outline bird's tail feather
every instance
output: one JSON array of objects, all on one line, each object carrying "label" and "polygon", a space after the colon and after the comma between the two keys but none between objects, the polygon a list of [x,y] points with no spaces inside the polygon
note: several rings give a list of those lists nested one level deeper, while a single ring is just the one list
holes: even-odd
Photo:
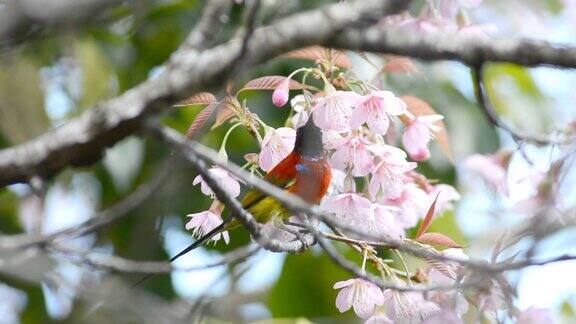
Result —
[{"label": "bird's tail feather", "polygon": [[[197,248],[224,230],[226,226],[233,220],[233,216],[229,216],[219,225],[194,242],[174,256],[170,258],[169,262],[173,262],[182,256]],[[154,276],[154,274],[147,274],[140,279],[132,285],[132,289],[136,287],[148,279]]]}]

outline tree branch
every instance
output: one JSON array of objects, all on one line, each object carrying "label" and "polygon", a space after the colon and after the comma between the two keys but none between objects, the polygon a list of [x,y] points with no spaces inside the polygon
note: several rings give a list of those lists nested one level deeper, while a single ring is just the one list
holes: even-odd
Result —
[{"label": "tree branch", "polygon": [[[49,177],[66,167],[87,165],[100,159],[104,149],[125,137],[138,131],[147,117],[167,110],[171,105],[198,91],[223,84],[229,75],[242,48],[241,40],[233,40],[227,43],[208,50],[201,51],[185,46],[176,51],[164,65],[161,74],[146,81],[116,98],[97,105],[79,117],[71,120],[53,131],[21,145],[0,151],[0,186],[27,181],[34,176]],[[321,43],[337,36],[343,29],[361,25],[366,21],[376,20],[387,14],[397,12],[405,7],[407,0],[366,0],[327,6],[321,9],[297,14],[278,21],[271,26],[259,28],[254,31],[246,50],[244,65],[248,67],[264,62],[284,52],[304,46]]]},{"label": "tree branch", "polygon": [[51,244],[48,249],[53,252],[63,254],[71,260],[81,264],[87,264],[94,267],[118,272],[133,273],[155,274],[170,273],[177,271],[182,272],[189,272],[198,271],[225,265],[232,265],[243,261],[255,254],[260,250],[260,246],[245,246],[236,249],[223,255],[219,261],[199,266],[182,268],[174,267],[171,263],[164,261],[139,261],[126,259],[121,257],[88,251],[85,251],[70,247],[56,244]]},{"label": "tree branch", "polygon": [[[368,246],[385,247],[404,251],[426,260],[427,258],[444,262],[456,263],[471,270],[480,277],[510,270],[515,270],[530,266],[575,259],[576,256],[563,256],[543,261],[529,259],[513,263],[507,262],[491,263],[481,260],[466,260],[455,258],[439,253],[431,248],[421,244],[416,244],[411,241],[389,237],[373,237],[347,225],[338,222],[328,215],[323,213],[316,207],[305,202],[296,195],[288,193],[257,177],[253,177],[245,170],[234,164],[221,160],[215,152],[195,142],[188,141],[178,133],[165,127],[154,124],[151,128],[157,137],[169,144],[186,157],[197,169],[215,193],[217,198],[234,212],[240,212],[241,218],[248,218],[241,221],[242,225],[254,235],[258,235],[259,226],[250,215],[243,210],[241,205],[236,206],[230,200],[236,201],[228,196],[216,181],[205,179],[205,175],[211,176],[207,171],[207,166],[197,163],[200,158],[227,170],[249,185],[275,198],[295,214],[304,214],[310,217],[317,218],[330,226],[342,229],[372,240],[370,241],[339,238],[319,231],[314,228],[304,224],[303,226],[310,231],[321,246],[334,262],[356,275],[362,274],[355,265],[344,259],[329,244],[324,242],[325,239],[342,241],[360,246]],[[482,280],[471,280],[467,282],[450,285],[427,287],[411,287],[391,285],[369,275],[364,278],[371,281],[386,289],[427,291],[436,290],[446,290],[470,287],[480,284]],[[267,242],[259,242],[264,248],[274,251],[296,252],[295,250],[286,248],[283,243],[272,240],[273,243]]]},{"label": "tree branch", "polygon": [[82,24],[97,17],[105,9],[120,4],[123,0],[52,0],[48,1],[40,0],[8,0],[0,10],[0,48],[9,45],[14,45],[27,39],[30,33],[49,27],[68,25],[77,23]]},{"label": "tree branch", "polygon": [[324,44],[345,49],[367,51],[399,55],[433,61],[438,60],[452,60],[461,62],[469,66],[478,66],[486,62],[501,62],[512,63],[528,67],[541,66],[547,66],[561,68],[576,68],[576,47],[553,44],[548,42],[525,39],[511,39],[467,36],[439,33],[432,35],[421,36],[396,27],[388,28],[383,23],[366,29],[350,29],[331,41]]},{"label": "tree branch", "polygon": [[483,75],[483,64],[472,67],[472,76],[474,84],[475,94],[478,104],[489,122],[505,131],[509,133],[516,142],[530,142],[538,145],[561,144],[568,144],[574,141],[574,138],[566,139],[559,139],[548,136],[542,136],[527,134],[514,129],[501,120],[491,103],[486,92]]},{"label": "tree branch", "polygon": [[[98,160],[104,149],[123,138],[140,130],[143,122],[148,116],[167,110],[170,105],[196,92],[222,84],[230,75],[236,58],[242,50],[242,40],[236,39],[206,51],[199,51],[186,46],[181,47],[164,66],[164,72],[132,89],[120,96],[97,106],[53,131],[21,145],[0,151],[0,186],[27,181],[34,176],[49,177],[66,167],[86,165]],[[306,46],[318,44],[346,49],[369,51],[410,56],[428,60],[457,60],[474,67],[487,61],[516,63],[528,66],[544,65],[571,68],[576,68],[576,47],[562,47],[548,43],[523,40],[503,40],[451,37],[443,39],[436,37],[419,38],[399,31],[387,31],[385,25],[366,26],[387,14],[396,13],[407,5],[407,1],[393,0],[365,0],[332,5],[317,10],[296,14],[280,20],[272,25],[255,29],[244,54],[243,66],[249,67],[266,61],[287,51]]]}]

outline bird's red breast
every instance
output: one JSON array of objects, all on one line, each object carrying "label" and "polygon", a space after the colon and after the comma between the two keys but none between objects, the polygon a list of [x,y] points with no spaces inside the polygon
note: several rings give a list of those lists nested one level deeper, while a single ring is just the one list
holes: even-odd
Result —
[{"label": "bird's red breast", "polygon": [[325,156],[319,159],[308,159],[301,157],[299,162],[295,166],[295,171],[296,171],[294,184],[292,184],[287,190],[297,195],[306,201],[312,204],[318,204],[327,191],[331,180],[331,168]]}]

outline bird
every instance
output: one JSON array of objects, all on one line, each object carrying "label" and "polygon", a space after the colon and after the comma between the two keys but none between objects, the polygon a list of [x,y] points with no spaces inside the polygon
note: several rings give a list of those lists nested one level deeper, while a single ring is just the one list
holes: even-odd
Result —
[{"label": "bird", "polygon": [[[318,204],[327,192],[332,178],[331,167],[322,140],[322,132],[310,116],[307,122],[296,130],[296,138],[293,150],[271,170],[265,175],[263,179],[274,185],[300,197],[304,201],[311,204]],[[241,201],[244,210],[248,211],[258,223],[264,224],[272,221],[276,223],[286,222],[292,214],[276,199],[257,189],[253,188],[245,194]],[[234,217],[230,216],[219,225],[191,244],[173,257],[168,261],[172,262],[200,246],[219,233],[233,229],[241,225]],[[148,275],[137,282],[137,285],[152,275]]]},{"label": "bird", "polygon": [[[293,150],[271,170],[265,175],[264,180],[291,193],[296,195],[310,204],[318,204],[327,192],[332,178],[331,168],[322,140],[322,133],[319,127],[315,125],[313,118],[309,118],[307,122],[296,131],[296,138]],[[250,213],[258,223],[264,224],[272,221],[276,223],[287,221],[291,214],[279,201],[257,189],[251,189],[241,200],[242,207]],[[219,233],[233,229],[241,225],[235,218],[230,217],[169,260],[171,262],[199,246]]]}]

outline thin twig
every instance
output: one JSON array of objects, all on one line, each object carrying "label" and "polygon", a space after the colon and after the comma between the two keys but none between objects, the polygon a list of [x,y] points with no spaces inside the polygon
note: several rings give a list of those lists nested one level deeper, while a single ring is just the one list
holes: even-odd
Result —
[{"label": "thin twig", "polygon": [[526,134],[512,128],[510,126],[500,119],[487,95],[485,88],[483,74],[483,68],[484,64],[480,64],[472,67],[472,73],[476,98],[479,106],[489,122],[510,134],[515,141],[519,142],[519,146],[523,144],[520,142],[528,142],[539,145],[562,144],[571,144],[575,139],[558,139],[548,136],[542,136]]}]

